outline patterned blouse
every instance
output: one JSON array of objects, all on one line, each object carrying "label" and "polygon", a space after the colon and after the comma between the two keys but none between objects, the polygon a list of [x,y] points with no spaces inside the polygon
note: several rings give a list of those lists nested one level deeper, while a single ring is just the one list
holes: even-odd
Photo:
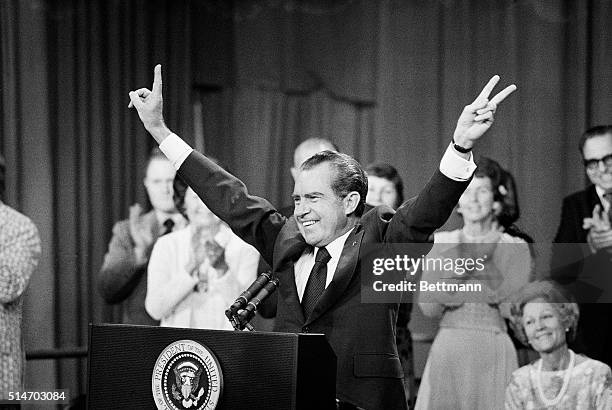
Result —
[{"label": "patterned blouse", "polygon": [[[576,355],[584,360],[575,365],[571,372],[570,380],[565,393],[556,404],[547,406],[542,399],[538,386],[538,364],[541,359],[520,368],[513,373],[511,381],[506,391],[505,409],[553,409],[557,410],[582,409],[612,409],[612,375],[610,367],[603,363],[586,357]],[[559,393],[562,387],[566,370],[558,371],[542,371],[540,375],[540,386],[548,401],[552,401]]]},{"label": "patterned blouse", "polygon": [[7,392],[18,390],[23,384],[24,354],[22,350],[21,331],[22,305],[22,295],[37,264],[41,251],[41,246],[37,228],[27,217],[0,202],[0,399],[7,396]]}]

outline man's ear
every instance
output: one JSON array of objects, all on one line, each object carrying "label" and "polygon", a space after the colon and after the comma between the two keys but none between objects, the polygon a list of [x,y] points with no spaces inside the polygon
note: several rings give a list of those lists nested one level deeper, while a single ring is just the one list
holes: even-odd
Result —
[{"label": "man's ear", "polygon": [[361,200],[360,194],[356,191],[351,191],[344,197],[343,201],[344,211],[345,215],[350,215],[355,212]]}]

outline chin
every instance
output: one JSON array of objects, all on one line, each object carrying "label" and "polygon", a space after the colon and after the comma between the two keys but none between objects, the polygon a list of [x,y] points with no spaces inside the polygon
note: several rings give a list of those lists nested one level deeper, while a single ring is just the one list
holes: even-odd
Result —
[{"label": "chin", "polygon": [[319,240],[318,240],[314,238],[310,238],[306,236],[304,236],[305,241],[308,245],[315,246],[319,243]]}]

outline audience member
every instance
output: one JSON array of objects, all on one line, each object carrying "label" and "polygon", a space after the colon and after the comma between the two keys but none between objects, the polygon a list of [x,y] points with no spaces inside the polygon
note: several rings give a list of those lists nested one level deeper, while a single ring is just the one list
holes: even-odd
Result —
[{"label": "audience member", "polygon": [[464,221],[463,229],[435,234],[436,245],[428,258],[482,259],[482,269],[469,269],[460,276],[453,270],[423,270],[422,279],[431,283],[442,281],[450,283],[481,283],[484,292],[472,294],[465,292],[419,292],[419,305],[426,316],[441,317],[440,328],[432,345],[417,396],[416,409],[479,409],[503,407],[505,389],[512,373],[518,366],[517,353],[508,334],[504,317],[509,317],[509,297],[529,281],[532,268],[530,249],[526,241],[510,233],[518,230],[512,225],[519,218],[519,209],[510,175],[493,160],[483,157],[478,161],[473,179],[459,200],[458,210]]},{"label": "audience member", "polygon": [[[551,277],[561,285],[566,286],[580,304],[581,319],[575,341],[569,345],[576,351],[612,366],[612,320],[601,320],[612,316],[612,231],[610,222],[612,215],[612,125],[591,127],[581,137],[579,147],[587,176],[591,183],[587,188],[566,197],[563,201],[560,224],[554,240]],[[574,247],[566,244],[584,244]]]},{"label": "audience member", "polygon": [[144,214],[141,206],[137,204],[130,207],[129,219],[118,222],[113,228],[113,235],[97,279],[98,288],[105,301],[112,304],[122,303],[122,323],[148,325],[157,325],[159,322],[151,318],[145,310],[144,304],[147,288],[147,278],[146,271],[152,247],[159,236],[184,226],[184,218],[176,210],[173,199],[173,182],[176,171],[172,165],[157,147],[152,152],[147,164],[144,184],[152,209]]},{"label": "audience member", "polygon": [[395,210],[404,202],[403,189],[403,182],[397,170],[392,165],[385,163],[379,162],[368,165],[365,170],[368,180],[368,192],[366,198],[366,204],[373,206],[385,205],[390,207]]},{"label": "audience member", "polygon": [[[568,348],[568,342],[575,336],[579,315],[579,309],[577,304],[570,301],[551,281],[532,282],[523,289],[511,309],[513,318],[512,323],[517,335],[525,345],[531,346],[540,356],[538,360],[515,371],[506,392],[505,406],[507,410],[530,409],[612,409],[612,375],[610,367],[601,362],[579,354]],[[606,321],[607,317],[600,320]]]},{"label": "audience member", "polygon": [[[30,219],[5,204],[0,199],[0,400],[8,399],[8,392],[14,392],[23,391],[24,381],[25,356],[21,331],[23,295],[28,285],[30,278],[38,263],[41,251],[41,244],[37,228]],[[4,159],[0,154],[0,198],[4,197],[6,167]]]},{"label": "audience member", "polygon": [[250,195],[242,182],[191,148],[164,124],[161,67],[157,65],[152,90],[144,88],[129,93],[130,99],[145,127],[172,161],[181,175],[214,213],[229,224],[233,231],[257,248],[280,279],[275,330],[283,332],[309,332],[325,334],[337,357],[336,393],[341,409],[407,409],[402,380],[403,375],[394,338],[398,304],[361,303],[360,290],[361,282],[360,249],[382,242],[425,242],[433,231],[443,223],[451,212],[473,171],[470,149],[491,126],[495,109],[516,87],[511,85],[489,100],[489,95],[500,77],[494,76],[473,103],[465,107],[458,121],[454,138],[434,175],[418,197],[397,209],[397,213],[388,212],[386,207],[378,207],[364,214],[367,180],[361,166],[350,156],[330,151],[324,151],[308,159],[300,168],[293,194],[295,208],[293,218],[285,218],[266,200]]},{"label": "audience member", "polygon": [[240,293],[256,278],[259,255],[256,249],[244,242],[204,204],[191,188],[187,188],[178,175],[174,182],[175,200],[178,209],[183,212],[189,222],[186,227],[159,238],[153,248],[148,267],[148,277],[147,294],[145,302],[146,310],[154,319],[161,320],[161,326],[218,329],[233,329],[224,313]]}]

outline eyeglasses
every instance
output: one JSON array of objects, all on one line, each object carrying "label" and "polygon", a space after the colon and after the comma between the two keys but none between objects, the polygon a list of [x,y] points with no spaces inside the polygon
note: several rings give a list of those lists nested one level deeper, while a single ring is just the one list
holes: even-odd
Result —
[{"label": "eyeglasses", "polygon": [[583,163],[586,169],[590,171],[594,171],[598,169],[599,165],[601,161],[607,169],[612,169],[612,154],[609,154],[599,159],[585,159],[584,158]]}]

